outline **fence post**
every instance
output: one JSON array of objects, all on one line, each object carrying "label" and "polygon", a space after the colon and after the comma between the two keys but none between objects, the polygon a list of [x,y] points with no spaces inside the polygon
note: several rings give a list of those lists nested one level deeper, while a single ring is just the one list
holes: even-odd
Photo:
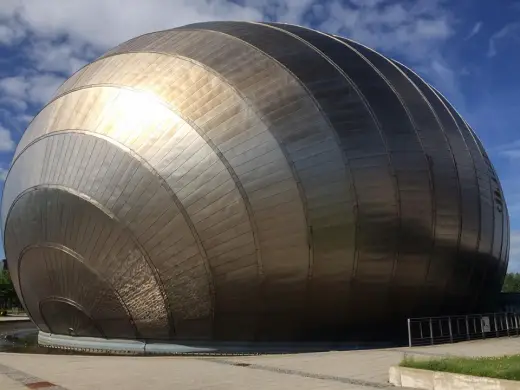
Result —
[{"label": "fence post", "polygon": [[448,317],[448,324],[449,330],[450,342],[453,343],[452,324],[451,326],[451,317]]},{"label": "fence post", "polygon": [[507,313],[504,314],[505,317],[507,333],[507,336],[510,336],[509,319],[509,314]]},{"label": "fence post", "polygon": [[410,318],[407,319],[408,335],[409,347],[412,347],[412,343],[411,328],[411,322]]},{"label": "fence post", "polygon": [[465,318],[466,328],[466,332],[467,340],[470,340],[469,325],[468,317],[466,314]]},{"label": "fence post", "polygon": [[484,316],[480,315],[480,324],[481,328],[482,338],[485,339],[485,333],[483,325],[484,325],[483,322],[483,317]]},{"label": "fence post", "polygon": [[431,343],[433,346],[434,342],[433,335],[433,331],[432,318],[429,318],[429,322],[430,334]]},{"label": "fence post", "polygon": [[499,333],[497,321],[496,313],[493,314],[495,327],[496,337],[499,337]]}]

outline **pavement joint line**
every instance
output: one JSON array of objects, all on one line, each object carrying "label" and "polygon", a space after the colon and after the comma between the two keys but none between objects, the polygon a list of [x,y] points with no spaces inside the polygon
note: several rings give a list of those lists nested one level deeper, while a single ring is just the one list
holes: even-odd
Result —
[{"label": "pavement joint line", "polygon": [[31,375],[25,372],[0,363],[0,374],[2,374],[17,382],[22,384],[29,389],[59,390],[68,390],[68,389],[50,382],[43,380],[40,378]]},{"label": "pavement joint line", "polygon": [[273,367],[251,363],[237,362],[223,359],[211,358],[199,358],[196,360],[208,361],[216,363],[240,367],[251,369],[260,370],[283,374],[292,375],[309,378],[332,381],[349,384],[372,388],[394,388],[394,386],[388,383],[375,382],[331,375],[311,373],[303,371]]},{"label": "pavement joint line", "polygon": [[406,355],[420,355],[438,357],[465,357],[461,355],[457,355],[449,353],[437,353],[424,351],[404,350],[391,350],[389,351],[395,352],[399,352],[403,354],[403,358]]}]

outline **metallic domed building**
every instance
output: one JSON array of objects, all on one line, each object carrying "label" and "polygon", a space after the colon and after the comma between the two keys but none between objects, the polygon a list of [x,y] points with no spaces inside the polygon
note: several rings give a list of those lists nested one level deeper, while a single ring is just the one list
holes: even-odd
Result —
[{"label": "metallic domed building", "polygon": [[291,25],[234,22],[198,23],[142,36],[121,44],[71,77],[32,122],[20,141],[5,185],[2,207],[5,249],[14,285],[30,316],[43,333],[127,339],[210,340],[302,340],[342,337],[351,329],[376,327],[412,316],[477,311],[499,291],[507,267],[509,243],[508,216],[498,178],[477,136],[441,94],[408,68],[350,40]]}]

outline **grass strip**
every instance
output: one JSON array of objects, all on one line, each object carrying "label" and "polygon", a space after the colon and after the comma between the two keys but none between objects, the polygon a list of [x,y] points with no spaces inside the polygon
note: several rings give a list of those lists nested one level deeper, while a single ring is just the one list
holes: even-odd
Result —
[{"label": "grass strip", "polygon": [[449,357],[438,359],[415,359],[412,357],[406,357],[399,365],[405,367],[438,371],[493,378],[513,380],[520,380],[520,355],[511,355],[509,356],[469,358],[457,357]]}]

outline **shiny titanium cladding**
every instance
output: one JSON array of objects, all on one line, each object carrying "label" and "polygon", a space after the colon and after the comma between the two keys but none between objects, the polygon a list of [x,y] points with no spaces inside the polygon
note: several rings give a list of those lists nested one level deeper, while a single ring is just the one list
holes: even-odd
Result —
[{"label": "shiny titanium cladding", "polygon": [[347,337],[348,330],[398,322],[408,316],[444,314],[480,310],[498,293],[508,264],[509,220],[499,180],[477,136],[443,96],[411,70],[354,41],[291,25],[213,21],[147,34],[122,44],[71,76],[30,124],[18,146],[5,185],[1,211],[6,254],[14,285],[32,319],[44,333],[135,339],[300,340]]}]

